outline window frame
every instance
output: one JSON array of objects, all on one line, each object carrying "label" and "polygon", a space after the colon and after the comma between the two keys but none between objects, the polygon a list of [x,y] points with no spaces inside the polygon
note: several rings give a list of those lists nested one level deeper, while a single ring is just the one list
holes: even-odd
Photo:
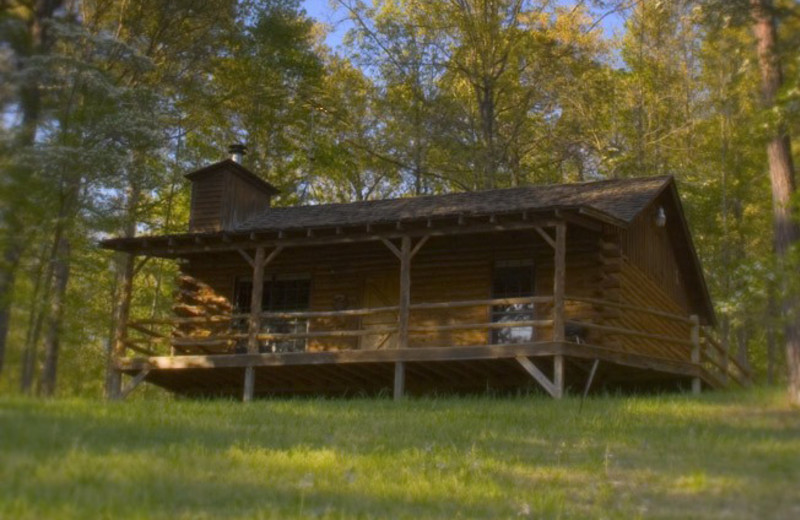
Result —
[{"label": "window frame", "polygon": [[[506,260],[498,260],[493,263],[490,286],[491,299],[527,297],[533,297],[536,293],[536,265],[532,259],[510,259]],[[494,345],[533,342],[536,338],[536,327],[525,327],[493,328],[489,330],[489,343]],[[528,304],[516,304],[512,306],[505,306],[493,305],[490,309],[490,323],[502,323],[502,317],[512,318],[507,321],[521,321],[534,320],[537,312],[536,306],[532,302]],[[528,290],[521,290],[512,295],[508,292],[497,293],[498,276],[502,270],[520,269],[527,268],[530,279],[530,286]],[[521,333],[527,336],[520,339],[514,339],[516,335]],[[503,337],[505,333],[507,337]]]},{"label": "window frame", "polygon": [[[312,278],[309,273],[265,273],[262,294],[262,313],[275,312],[301,312],[311,310]],[[261,332],[268,333],[304,333],[309,331],[309,318],[269,318],[261,320]],[[304,290],[306,303],[301,306],[294,305],[290,306],[278,305],[276,301],[276,283],[292,281],[307,281],[307,285]],[[251,309],[252,287],[252,277],[236,277],[234,284],[234,313],[239,314],[249,314]],[[259,351],[263,353],[290,352],[302,352],[307,350],[308,338],[296,338],[294,339],[272,340],[259,342]],[[234,327],[243,330],[247,330],[247,319],[242,319],[235,322]],[[248,287],[246,299],[241,293],[245,283]],[[242,345],[237,345],[237,352],[243,349]]]}]

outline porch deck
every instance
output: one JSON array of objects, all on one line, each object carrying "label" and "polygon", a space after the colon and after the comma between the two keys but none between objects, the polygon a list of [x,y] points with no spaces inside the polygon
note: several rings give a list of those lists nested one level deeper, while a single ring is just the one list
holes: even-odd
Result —
[{"label": "porch deck", "polygon": [[[520,360],[532,361],[549,383],[554,384],[554,358],[561,355],[565,361],[563,377],[565,388],[573,392],[582,392],[587,384],[594,360],[600,360],[593,386],[625,384],[630,387],[680,386],[689,387],[691,379],[699,377],[709,387],[720,387],[720,381],[698,365],[617,352],[597,346],[567,342],[538,342],[536,343],[428,348],[415,348],[368,351],[315,352],[159,357],[127,359],[119,363],[120,370],[130,375],[145,373],[145,380],[180,395],[191,396],[241,396],[246,367],[253,367],[255,371],[254,395],[358,395],[391,394],[402,384],[402,391],[415,395],[440,392],[506,391],[536,386],[536,381]],[[399,377],[404,378],[402,383],[395,381]],[[403,373],[398,376],[398,366]]]},{"label": "porch deck", "polygon": [[[258,333],[259,342],[294,339],[315,340],[318,351],[235,353],[236,344],[250,337],[245,333],[231,333],[192,338],[176,338],[154,331],[153,326],[175,327],[208,322],[231,325],[241,318],[234,315],[195,319],[153,320],[130,324],[143,337],[128,339],[128,347],[151,355],[118,359],[117,370],[134,377],[123,393],[127,394],[143,380],[184,396],[241,396],[250,377],[252,396],[289,395],[331,395],[420,394],[446,392],[509,391],[535,387],[559,398],[564,392],[581,393],[592,387],[637,388],[720,388],[730,383],[746,385],[750,374],[732,358],[728,358],[718,342],[700,328],[695,319],[650,309],[580,297],[565,297],[567,326],[583,332],[560,341],[552,339],[553,319],[537,319],[536,312],[523,321],[483,323],[462,323],[408,328],[412,331],[484,330],[487,344],[374,349],[324,349],[324,338],[356,338],[368,335],[396,335],[397,327],[315,330],[299,333]],[[668,334],[583,321],[571,315],[579,312],[577,304],[589,304],[647,316],[648,320],[636,320]],[[553,297],[539,296],[522,298],[410,305],[411,314],[438,308],[461,308],[529,304],[552,308]],[[397,311],[395,307],[318,312],[262,313],[261,319],[327,319],[344,316],[364,316]],[[488,344],[491,330],[512,327],[529,330],[541,340],[516,343]],[[144,342],[169,348],[169,355],[160,355],[141,346]],[[675,325],[672,329],[664,329],[663,322]],[[633,340],[635,347],[624,348]]]}]

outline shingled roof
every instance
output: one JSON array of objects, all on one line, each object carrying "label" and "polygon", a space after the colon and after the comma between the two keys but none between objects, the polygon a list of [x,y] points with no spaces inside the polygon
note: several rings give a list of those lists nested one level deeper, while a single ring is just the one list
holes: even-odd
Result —
[{"label": "shingled roof", "polygon": [[627,224],[656,197],[673,179],[668,176],[643,178],[621,179],[569,184],[545,185],[462,193],[348,203],[278,208],[268,208],[259,214],[238,225],[234,231],[263,231],[370,224],[464,215],[463,216],[510,213],[526,210],[579,209],[590,210],[622,224]]}]

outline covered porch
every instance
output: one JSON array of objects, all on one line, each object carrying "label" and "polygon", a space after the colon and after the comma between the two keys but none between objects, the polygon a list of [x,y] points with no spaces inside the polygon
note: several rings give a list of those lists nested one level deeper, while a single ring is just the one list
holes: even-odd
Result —
[{"label": "covered porch", "polygon": [[[397,400],[407,393],[509,391],[533,385],[557,399],[567,390],[582,393],[599,384],[634,387],[683,386],[699,392],[702,386],[719,387],[732,380],[744,385],[748,375],[703,331],[698,318],[627,303],[620,298],[621,254],[610,230],[618,223],[579,211],[555,210],[537,213],[522,212],[410,222],[374,223],[365,226],[286,230],[268,232],[191,234],[118,241],[115,248],[130,256],[173,258],[234,253],[248,264],[252,279],[248,313],[224,312],[214,315],[173,317],[165,320],[129,320],[133,270],[125,281],[118,306],[111,368],[117,377],[132,376],[124,387],[119,383],[116,397],[124,397],[144,380],[186,396],[241,396],[243,400],[272,395],[351,395],[391,393]],[[514,242],[528,240],[537,251],[549,250],[552,268],[549,289],[540,286],[534,295],[412,302],[412,265],[419,254],[438,240],[468,237],[477,241],[504,235]],[[347,248],[360,244],[381,244],[395,260],[396,300],[377,306],[366,300],[358,308],[334,303],[328,308],[280,312],[263,308],[265,272],[287,252],[299,249],[312,256],[323,247]],[[567,294],[568,233],[578,242],[596,245],[568,253],[592,259],[575,276],[591,271],[598,281],[586,290]],[[302,328],[269,328],[266,323],[304,323]],[[423,338],[443,338],[433,346],[427,346]],[[442,312],[450,313],[446,319],[430,318]],[[465,333],[458,341],[448,341],[457,333]],[[177,336],[178,329],[191,331]],[[463,338],[477,338],[473,344]]]}]

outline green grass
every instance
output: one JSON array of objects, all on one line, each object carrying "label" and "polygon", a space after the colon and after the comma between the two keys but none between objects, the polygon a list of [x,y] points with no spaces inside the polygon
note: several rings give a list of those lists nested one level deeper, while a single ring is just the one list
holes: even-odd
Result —
[{"label": "green grass", "polygon": [[262,401],[248,404],[233,402],[140,401],[109,403],[86,400],[37,401],[18,398],[0,398],[0,519],[85,518],[415,518],[800,518],[800,413],[787,408],[782,391],[758,390],[747,393],[592,398],[580,410],[576,397],[557,402],[538,396],[510,398],[447,398],[412,400],[396,404],[387,399]]}]

